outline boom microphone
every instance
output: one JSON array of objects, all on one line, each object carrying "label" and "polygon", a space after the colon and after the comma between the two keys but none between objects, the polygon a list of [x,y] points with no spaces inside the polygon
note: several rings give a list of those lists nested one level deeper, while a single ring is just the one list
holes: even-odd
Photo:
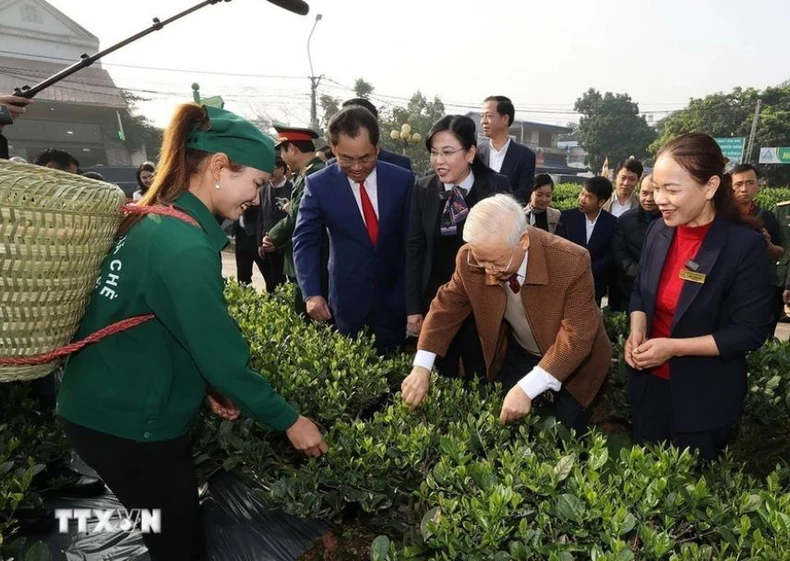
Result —
[{"label": "boom microphone", "polygon": [[309,8],[308,4],[301,0],[267,0],[271,3],[299,15],[307,15],[309,11]]}]

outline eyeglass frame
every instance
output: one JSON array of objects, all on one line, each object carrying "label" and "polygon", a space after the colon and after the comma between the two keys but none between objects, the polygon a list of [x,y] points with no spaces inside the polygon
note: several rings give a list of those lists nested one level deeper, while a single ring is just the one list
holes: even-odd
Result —
[{"label": "eyeglass frame", "polygon": [[470,268],[479,270],[487,273],[488,270],[494,271],[494,274],[500,274],[506,271],[511,267],[516,252],[516,248],[512,249],[510,258],[507,264],[502,269],[498,266],[491,267],[479,264],[475,260],[474,264],[471,260],[472,258],[472,253],[471,248],[467,253],[467,264]]},{"label": "eyeglass frame", "polygon": [[352,168],[355,166],[359,166],[364,167],[368,165],[377,160],[377,155],[373,154],[369,154],[360,158],[351,158],[344,156],[337,156],[336,158],[339,164],[345,167]]},{"label": "eyeglass frame", "polygon": [[440,157],[447,159],[451,157],[459,152],[464,151],[468,151],[468,149],[462,147],[455,150],[447,150],[437,151],[433,150],[433,149],[429,151],[429,157],[432,159],[436,159]]}]

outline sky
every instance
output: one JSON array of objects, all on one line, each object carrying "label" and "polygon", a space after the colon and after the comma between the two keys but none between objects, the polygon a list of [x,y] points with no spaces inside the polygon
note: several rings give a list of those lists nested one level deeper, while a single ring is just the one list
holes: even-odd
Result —
[{"label": "sky", "polygon": [[[232,0],[210,5],[102,59],[117,85],[149,98],[139,110],[159,125],[165,125],[177,103],[191,100],[191,83],[199,82],[203,96],[222,94],[228,109],[250,117],[259,115],[297,125],[308,125],[310,80],[307,41],[317,13],[322,15],[310,42],[314,75],[323,75],[318,92],[342,98],[353,97],[352,86],[360,76],[374,85],[373,101],[382,108],[403,104],[418,89],[429,98],[438,95],[453,114],[477,109],[486,95],[508,95],[517,107],[517,118],[557,124],[577,120],[572,104],[589,88],[628,94],[656,119],[687,104],[689,99],[740,86],[762,89],[790,79],[790,66],[785,58],[789,18],[785,0],[561,0],[486,0],[480,3],[469,0],[307,0],[311,14],[299,17],[264,0]],[[195,0],[48,0],[55,6],[99,38],[103,49],[150,26],[153,17],[165,19],[199,2]]]}]

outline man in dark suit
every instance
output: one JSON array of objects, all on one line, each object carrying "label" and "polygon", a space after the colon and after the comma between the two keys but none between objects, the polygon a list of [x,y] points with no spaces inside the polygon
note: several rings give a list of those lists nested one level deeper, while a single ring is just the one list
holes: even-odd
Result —
[{"label": "man in dark suit", "polygon": [[282,158],[277,157],[271,179],[261,190],[259,200],[260,210],[258,214],[256,239],[258,246],[258,254],[263,260],[262,272],[265,282],[267,292],[273,293],[277,286],[285,282],[284,265],[284,254],[283,250],[266,251],[262,249],[262,241],[275,224],[287,216],[286,209],[292,193],[293,185],[286,177],[288,166]]},{"label": "man in dark suit", "polygon": [[483,162],[496,172],[507,176],[513,189],[514,196],[523,204],[528,204],[533,189],[536,164],[536,155],[531,149],[512,140],[509,135],[509,129],[514,123],[515,109],[510,99],[504,96],[489,96],[485,101],[482,109],[481,120],[481,128],[490,141],[481,142],[478,146],[478,152]]},{"label": "man in dark suit", "polygon": [[257,237],[260,206],[256,204],[247,208],[239,219],[233,226],[235,259],[238,283],[251,285],[253,273],[253,263],[257,264],[260,273],[265,278],[264,272],[265,268],[264,262],[258,251],[259,238]]},{"label": "man in dark suit", "polygon": [[[379,148],[378,160],[392,164],[403,168],[411,172],[412,166],[410,158],[402,155]],[[355,98],[344,101],[341,107],[358,106],[363,107],[372,113],[374,117],[378,120],[378,110],[368,99],[362,98]]]},{"label": "man in dark suit", "polygon": [[[382,354],[399,350],[405,342],[406,329],[405,282],[405,240],[414,175],[399,167],[377,160],[379,133],[377,120],[366,108],[352,106],[341,110],[329,123],[329,138],[338,162],[307,178],[293,239],[296,274],[310,318],[327,322],[333,315],[340,333],[354,336],[366,327],[375,335],[377,351]],[[321,233],[328,230],[330,242],[329,281],[329,304],[321,294],[320,275]]]},{"label": "man in dark suit", "polygon": [[607,275],[612,263],[611,244],[617,221],[614,216],[602,208],[613,193],[613,186],[607,178],[598,176],[586,180],[579,195],[578,209],[570,209],[562,212],[557,228],[556,234],[586,248],[590,254],[595,287],[595,298],[599,305],[602,298],[606,293]]}]

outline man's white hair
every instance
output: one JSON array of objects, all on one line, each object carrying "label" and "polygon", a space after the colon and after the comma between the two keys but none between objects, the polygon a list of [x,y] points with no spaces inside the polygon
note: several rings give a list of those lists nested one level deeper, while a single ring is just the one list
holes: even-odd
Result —
[{"label": "man's white hair", "polygon": [[464,226],[463,237],[466,242],[474,244],[489,242],[501,242],[509,246],[517,246],[523,233],[527,230],[528,226],[526,215],[521,205],[510,195],[498,194],[484,199],[476,204],[470,211]]}]

